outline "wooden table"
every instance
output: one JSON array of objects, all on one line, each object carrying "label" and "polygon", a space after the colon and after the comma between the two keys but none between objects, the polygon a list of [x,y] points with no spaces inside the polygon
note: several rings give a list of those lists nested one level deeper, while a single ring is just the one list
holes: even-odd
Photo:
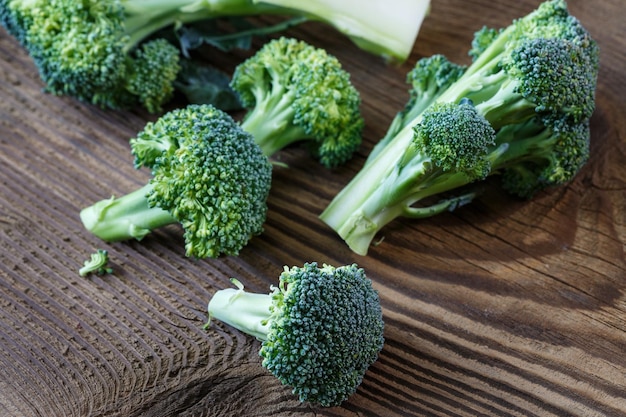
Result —
[{"label": "wooden table", "polygon": [[[184,258],[181,231],[172,225],[140,242],[105,244],[86,232],[79,221],[78,210],[100,199],[130,191],[148,180],[148,172],[134,170],[127,140],[156,116],[137,111],[112,111],[44,93],[34,65],[15,40],[0,31],[0,416],[257,416],[316,415],[339,416],[626,416],[626,172],[625,6],[622,0],[595,2],[570,0],[569,7],[599,42],[602,52],[596,111],[592,119],[591,159],[571,185],[542,193],[531,201],[517,201],[491,185],[478,201],[456,212],[421,221],[399,220],[383,230],[384,240],[364,257],[355,255],[317,217],[334,195],[360,167],[369,150],[407,99],[404,76],[418,58],[440,52],[463,64],[472,34],[484,24],[499,28],[534,9],[540,1],[435,0],[410,58],[403,66],[388,66],[321,24],[306,24],[288,33],[328,49],[343,62],[363,96],[366,140],[358,156],[345,167],[332,171],[321,168],[298,146],[279,154],[291,168],[276,168],[265,233],[252,241],[239,256],[200,261]],[[334,264],[359,263],[374,281],[384,305],[386,346],[356,394],[340,408],[318,409],[300,403],[260,363],[258,342],[218,322],[205,332],[206,304],[214,291],[230,285],[228,279],[236,276],[252,291],[267,291],[284,266],[313,261]],[[80,278],[77,270],[96,248],[109,250],[114,274]],[[215,64],[229,71],[248,53],[214,54]]]}]

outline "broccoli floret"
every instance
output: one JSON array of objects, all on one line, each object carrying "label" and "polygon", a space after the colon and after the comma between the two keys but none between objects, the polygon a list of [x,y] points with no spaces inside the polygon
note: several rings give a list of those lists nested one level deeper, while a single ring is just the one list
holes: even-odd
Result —
[{"label": "broccoli floret", "polygon": [[595,90],[598,68],[598,47],[576,18],[569,15],[564,0],[551,0],[541,4],[538,9],[501,30],[458,80],[439,97],[440,101],[455,102],[463,98],[471,100],[496,129],[507,124],[514,124],[534,117],[537,113],[556,118],[571,119],[575,123],[588,119],[595,108]]},{"label": "broccoli floret", "polygon": [[471,44],[471,48],[467,54],[474,60],[481,55],[484,51],[492,42],[496,38],[500,32],[500,30],[483,26],[482,28],[474,33],[474,37]]},{"label": "broccoli floret", "polygon": [[[124,25],[128,13],[124,8],[124,2],[116,0],[101,1],[35,0],[5,0],[2,23],[25,47],[36,64],[47,91],[54,94],[72,96],[85,101],[104,106],[123,107],[136,103],[140,98],[144,98],[142,104],[151,111],[158,111],[162,103],[173,95],[172,84],[178,71],[178,49],[166,42],[148,43],[141,49],[135,48],[141,39],[135,38],[130,27]],[[150,86],[142,86],[142,80],[151,79]],[[154,94],[151,90],[156,83],[159,87]]]},{"label": "broccoli floret", "polygon": [[85,276],[91,273],[95,273],[99,275],[112,273],[113,269],[107,266],[109,261],[108,251],[101,249],[99,249],[91,255],[90,259],[86,260],[83,266],[79,270],[79,276]]},{"label": "broccoli floret", "polygon": [[221,254],[236,255],[246,245],[250,238],[262,232],[267,210],[266,202],[271,182],[271,165],[251,136],[246,132],[227,114],[209,105],[190,105],[185,108],[174,110],[164,115],[153,123],[148,123],[143,131],[130,141],[137,167],[145,166],[151,168],[153,177],[146,185],[122,197],[106,199],[84,209],[80,213],[84,226],[104,241],[120,241],[134,238],[140,240],[156,228],[174,223],[180,223],[184,230],[186,254],[197,258],[216,257]]},{"label": "broccoli floret", "polygon": [[327,23],[346,35],[357,45],[362,49],[381,56],[388,60],[401,62],[406,60],[411,52],[423,20],[430,10],[430,0],[388,0],[384,2],[349,0],[309,0],[305,1],[293,0],[253,0],[257,2],[266,3],[294,10],[315,20]]},{"label": "broccoli floret", "polygon": [[437,99],[437,97],[462,75],[466,67],[449,61],[444,55],[439,54],[427,57],[418,60],[412,70],[407,74],[406,81],[411,87],[409,91],[409,99],[405,106],[393,119],[385,135],[375,146],[368,155],[368,162],[374,159],[378,154],[398,132],[411,122],[424,110]]},{"label": "broccoli floret", "polygon": [[[550,0],[540,5],[538,9],[501,30],[479,32],[473,45],[474,51],[481,51],[458,79],[445,88],[427,108],[410,120],[370,158],[355,177],[333,200],[320,217],[341,236],[356,253],[365,254],[374,235],[388,222],[400,216],[413,218],[430,216],[472,201],[476,192],[460,189],[471,182],[488,176],[502,173],[504,187],[511,193],[528,198],[538,191],[551,186],[561,185],[571,180],[587,160],[589,151],[589,119],[594,111],[599,51],[595,42],[577,19],[569,15],[564,0]],[[485,143],[484,134],[477,134],[465,126],[470,108],[491,127],[495,134]],[[451,167],[443,176],[437,168],[444,168],[448,164],[424,163],[424,154],[441,160],[441,149],[449,151]],[[454,191],[457,195],[443,196],[443,200],[432,205],[412,206],[426,198]],[[436,136],[442,140],[427,143],[421,140],[426,128],[426,137]],[[461,176],[459,167],[472,167],[477,175],[469,175],[466,168]],[[416,141],[424,144],[420,152],[414,152]],[[452,112],[449,117],[442,117],[441,109]],[[407,170],[406,166],[419,167],[417,171]],[[476,158],[489,164],[476,164]]]},{"label": "broccoli floret", "polygon": [[230,85],[239,95],[244,106],[249,109],[242,122],[242,127],[254,136],[261,149],[268,157],[296,142],[306,142],[323,166],[332,167],[345,163],[359,146],[364,122],[360,112],[360,94],[350,81],[350,74],[343,69],[339,61],[324,50],[292,38],[281,37],[268,42],[254,55],[236,67]]},{"label": "broccoli floret", "polygon": [[375,362],[384,343],[383,333],[384,325],[379,297],[363,270],[355,265],[336,267],[325,265],[320,268],[316,263],[308,263],[301,267],[285,268],[279,279],[278,287],[272,287],[269,294],[247,293],[238,281],[232,280],[238,288],[224,289],[216,292],[208,304],[209,324],[211,319],[218,319],[262,341],[260,352],[263,366],[275,375],[282,383],[291,387],[300,400],[327,406],[339,405],[357,390],[369,365]]}]

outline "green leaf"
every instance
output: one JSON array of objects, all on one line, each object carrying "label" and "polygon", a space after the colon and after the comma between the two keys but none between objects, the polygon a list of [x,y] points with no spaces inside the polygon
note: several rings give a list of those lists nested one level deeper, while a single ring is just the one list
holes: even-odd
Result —
[{"label": "green leaf", "polygon": [[230,77],[225,73],[209,65],[203,65],[197,62],[188,60],[182,60],[181,70],[175,83],[175,88],[184,95],[191,104],[210,104],[222,110],[227,111],[238,110],[242,108],[238,95],[230,87]]},{"label": "green leaf", "polygon": [[[244,18],[235,17],[227,19],[217,19],[207,20],[183,26],[177,30],[177,34],[182,54],[187,57],[189,56],[189,51],[200,47],[206,44],[214,47],[223,51],[229,51],[235,49],[250,49],[253,37],[258,36],[265,36],[274,33],[284,31],[293,26],[306,22],[308,19],[305,17],[296,17],[282,21],[276,24],[267,26],[256,26]],[[225,26],[230,28],[227,31]]]}]

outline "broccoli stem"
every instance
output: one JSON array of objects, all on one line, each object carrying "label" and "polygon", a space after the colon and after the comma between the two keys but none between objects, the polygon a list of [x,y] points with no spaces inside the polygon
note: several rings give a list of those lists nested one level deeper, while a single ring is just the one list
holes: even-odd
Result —
[{"label": "broccoli stem", "polygon": [[231,281],[239,288],[230,288],[217,291],[213,296],[208,305],[209,319],[204,328],[208,328],[212,319],[216,319],[225,323],[245,333],[253,336],[262,341],[267,340],[269,328],[269,321],[272,315],[270,311],[273,294],[268,294],[252,293],[244,291],[243,285],[233,278]]},{"label": "broccoli stem", "polygon": [[126,50],[130,50],[150,35],[166,27],[187,23],[191,23],[212,18],[284,13],[284,8],[274,6],[266,4],[257,4],[251,0],[216,0],[199,2],[195,0],[124,0],[123,5],[126,16],[125,21],[125,29],[129,39]]},{"label": "broccoli stem", "polygon": [[[413,136],[413,124],[402,129],[390,143],[373,160],[366,163],[366,169],[361,169],[348,185],[341,190],[322,213],[319,218],[337,232],[352,250],[359,255],[366,255],[369,247],[377,232],[397,217],[416,218],[425,218],[462,206],[474,198],[474,192],[463,194],[445,199],[431,205],[414,207],[413,205],[428,198],[468,185],[475,180],[465,173],[456,171],[445,171],[435,166],[429,157],[418,153],[411,143]],[[510,148],[508,143],[497,144],[486,158],[492,165]],[[416,125],[422,119],[420,115],[416,120]]]},{"label": "broccoli stem", "polygon": [[299,141],[307,139],[309,137],[301,126],[296,125],[292,122],[294,118],[293,101],[292,95],[284,91],[278,92],[273,90],[269,95],[270,99],[262,99],[257,101],[253,109],[247,114],[241,124],[242,128],[253,136],[265,156],[269,157],[293,143]]},{"label": "broccoli stem", "polygon": [[[335,230],[345,223],[356,208],[363,204],[369,195],[382,183],[393,167],[397,165],[400,157],[406,148],[407,150],[413,137],[411,126],[405,126],[375,159],[367,162],[368,169],[361,169],[353,179],[337,194],[333,200],[320,216],[321,219]],[[338,201],[342,200],[343,204]]]},{"label": "broccoli stem", "polygon": [[178,222],[169,212],[158,207],[150,207],[147,198],[148,193],[153,189],[150,183],[143,187],[119,198],[112,197],[109,199],[100,201],[82,210],[80,216],[85,228],[101,239],[109,242],[133,239],[140,240],[156,228]]},{"label": "broccoli stem", "polygon": [[300,14],[304,14],[313,20],[317,20],[328,23],[350,38],[355,45],[364,50],[383,57],[391,61],[404,61],[408,57],[423,20],[429,9],[429,1],[419,0],[397,0],[386,2],[365,2],[358,0],[309,0],[305,1],[295,0],[252,0],[256,3],[267,3],[296,10]]},{"label": "broccoli stem", "polygon": [[542,164],[550,161],[554,156],[555,141],[559,140],[560,136],[554,133],[551,128],[545,126],[533,120],[523,123],[514,125],[510,125],[500,129],[496,135],[496,143],[502,147],[506,146],[506,151],[501,153],[497,157],[493,157],[492,170],[496,171],[512,167],[522,162],[533,162],[538,164]]},{"label": "broccoli stem", "polygon": [[321,220],[335,230],[355,253],[365,255],[377,232],[397,217],[423,218],[456,208],[473,197],[468,194],[442,201],[426,207],[411,207],[415,203],[424,199],[468,184],[470,181],[464,173],[447,173],[435,167],[428,157],[411,153],[412,126],[406,126],[376,159],[368,163],[368,168],[359,172],[354,178],[333,200],[320,216]]},{"label": "broccoli stem", "polygon": [[440,201],[432,205],[423,207],[412,207],[413,204],[428,197],[454,189],[467,184],[469,179],[463,174],[446,174],[438,170],[434,173],[430,174],[425,173],[424,167],[417,166],[406,168],[408,172],[400,174],[405,178],[401,178],[391,175],[382,185],[373,187],[366,183],[361,183],[357,190],[369,196],[361,205],[351,205],[352,196],[346,195],[334,201],[332,210],[343,210],[348,207],[351,214],[339,225],[327,222],[324,213],[321,218],[337,231],[351,249],[359,255],[366,255],[367,251],[378,231],[398,217],[417,218],[426,218],[447,211],[451,211],[473,199],[473,193],[465,194]]}]

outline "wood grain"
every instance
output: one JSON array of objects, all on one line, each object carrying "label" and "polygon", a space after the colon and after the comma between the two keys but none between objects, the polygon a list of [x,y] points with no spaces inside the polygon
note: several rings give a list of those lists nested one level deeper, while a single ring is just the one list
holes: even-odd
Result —
[{"label": "wood grain", "polygon": [[[264,416],[313,415],[340,416],[626,416],[626,297],[625,292],[626,192],[626,94],[624,8],[622,0],[595,2],[569,0],[569,7],[597,39],[601,48],[601,67],[592,132],[591,160],[571,185],[543,193],[531,201],[514,201],[490,182],[482,198],[461,210],[423,221],[398,220],[383,230],[384,240],[365,257],[354,255],[317,217],[337,191],[348,182],[407,97],[404,76],[418,57],[440,52],[459,62],[468,62],[466,53],[472,34],[484,24],[499,27],[537,7],[538,1],[435,0],[408,63],[389,67],[324,26],[311,22],[288,33],[326,48],[343,62],[363,96],[366,141],[357,157],[346,166],[332,171],[320,168],[297,146],[279,154],[290,168],[276,168],[265,231],[237,256],[201,261],[185,258],[180,228],[171,225],[140,242],[105,244],[84,231],[77,215],[81,208],[103,198],[131,191],[148,180],[148,172],[134,170],[127,142],[152,116],[139,111],[112,111],[44,93],[34,65],[15,40],[0,32],[0,417]],[[237,276],[252,291],[267,291],[285,265],[298,265],[310,260],[340,265],[355,262],[366,269],[381,294],[386,322],[386,346],[357,393],[341,407],[321,409],[302,404],[260,365],[259,343],[218,322],[203,331],[206,304],[214,291],[229,285],[228,278]],[[95,248],[108,249],[115,273],[103,276],[78,277],[78,268]],[[205,57],[228,72],[249,52],[226,54],[208,51]]]}]

